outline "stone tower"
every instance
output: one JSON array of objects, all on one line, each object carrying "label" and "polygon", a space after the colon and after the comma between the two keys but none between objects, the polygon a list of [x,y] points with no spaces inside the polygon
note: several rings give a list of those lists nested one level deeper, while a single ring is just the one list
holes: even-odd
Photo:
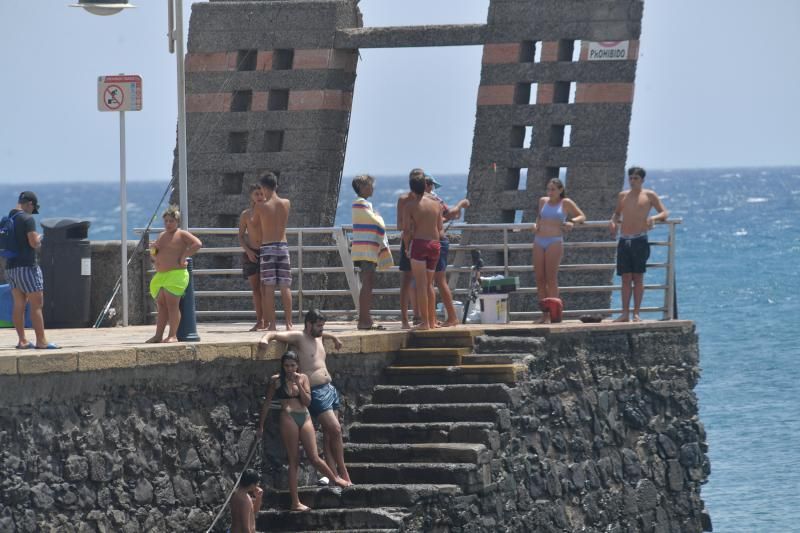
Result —
[{"label": "stone tower", "polygon": [[355,76],[357,50],[334,48],[337,29],[361,26],[357,0],[212,2],[193,4],[186,62],[186,92],[189,200],[192,225],[196,227],[234,227],[238,225],[238,215],[247,204],[248,184],[255,182],[261,173],[268,170],[279,175],[279,194],[294,201],[289,226],[329,226],[333,224],[341,179]]}]

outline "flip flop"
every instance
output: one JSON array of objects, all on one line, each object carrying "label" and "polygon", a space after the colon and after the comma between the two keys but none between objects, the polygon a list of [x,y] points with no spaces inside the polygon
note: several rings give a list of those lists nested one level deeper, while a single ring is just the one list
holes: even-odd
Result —
[{"label": "flip flop", "polygon": [[35,349],[42,350],[46,349],[48,350],[57,349],[61,349],[61,347],[51,342],[52,343],[49,343],[45,346],[39,347],[41,346],[34,346]]},{"label": "flip flop", "polygon": [[34,349],[35,347],[36,346],[32,343],[34,342],[28,342],[27,345],[21,345],[17,344],[15,348],[19,350],[30,349]]}]

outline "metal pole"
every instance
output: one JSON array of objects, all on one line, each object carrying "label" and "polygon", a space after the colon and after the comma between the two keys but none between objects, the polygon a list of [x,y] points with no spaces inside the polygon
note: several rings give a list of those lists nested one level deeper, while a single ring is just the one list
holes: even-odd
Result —
[{"label": "metal pole", "polygon": [[125,111],[119,111],[120,123],[120,209],[121,231],[121,264],[122,314],[122,326],[128,326],[128,272],[127,265],[128,261],[127,254],[127,209],[126,186],[125,114]]},{"label": "metal pole", "polygon": [[663,320],[669,320],[674,318],[675,277],[675,267],[674,263],[675,259],[675,223],[668,223],[668,253],[666,273],[666,282],[664,311],[663,316]]},{"label": "metal pole", "polygon": [[189,225],[187,178],[187,151],[186,128],[185,93],[184,45],[183,16],[183,0],[174,0],[175,4],[174,14],[175,18],[175,33],[174,37],[176,46],[178,113],[178,163],[179,185],[179,205],[181,213],[181,219],[180,228],[188,231]]}]

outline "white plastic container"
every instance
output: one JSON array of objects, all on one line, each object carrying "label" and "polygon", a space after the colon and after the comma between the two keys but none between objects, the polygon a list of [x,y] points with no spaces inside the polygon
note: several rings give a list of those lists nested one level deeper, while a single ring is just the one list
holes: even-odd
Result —
[{"label": "white plastic container", "polygon": [[486,324],[506,324],[509,322],[508,301],[508,294],[499,293],[497,294],[483,294],[479,295],[479,299],[481,314],[481,323]]}]

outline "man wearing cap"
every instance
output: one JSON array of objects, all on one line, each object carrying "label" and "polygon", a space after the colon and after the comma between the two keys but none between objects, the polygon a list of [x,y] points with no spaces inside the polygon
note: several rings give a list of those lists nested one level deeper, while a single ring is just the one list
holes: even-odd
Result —
[{"label": "man wearing cap", "polygon": [[[454,326],[460,323],[455,311],[451,292],[448,285],[445,274],[448,260],[449,240],[445,232],[440,235],[440,251],[439,260],[436,266],[434,277],[434,283],[438,288],[444,307],[446,311],[447,319],[445,326]],[[470,203],[466,198],[459,201],[453,208],[449,208],[442,198],[435,193],[433,189],[438,189],[441,185],[435,177],[425,174],[426,188],[425,187],[426,194],[439,202],[442,208],[443,223],[460,218],[462,209],[469,207]]]},{"label": "man wearing cap", "polygon": [[[36,224],[32,215],[40,213],[37,195],[30,191],[24,191],[19,195],[17,207],[10,211],[9,218],[14,217],[14,230],[18,255],[7,260],[5,273],[12,291],[13,303],[12,321],[18,335],[17,349],[56,349],[60,347],[46,340],[42,308],[43,304],[43,277],[36,258],[36,251],[41,245],[41,237],[36,231]],[[36,343],[29,342],[25,334],[24,319],[26,302],[30,304],[30,319],[36,335]]]}]

